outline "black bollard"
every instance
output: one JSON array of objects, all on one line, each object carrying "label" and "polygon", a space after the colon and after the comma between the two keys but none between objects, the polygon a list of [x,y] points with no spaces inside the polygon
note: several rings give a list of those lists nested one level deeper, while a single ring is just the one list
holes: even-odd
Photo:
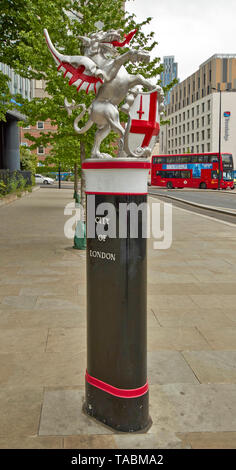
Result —
[{"label": "black bollard", "polygon": [[87,160],[83,165],[86,177],[87,211],[87,358],[85,410],[87,414],[116,430],[126,432],[132,432],[149,429],[151,422],[149,415],[149,397],[147,377],[147,256],[146,252],[147,180],[150,165],[148,161],[129,159]]}]

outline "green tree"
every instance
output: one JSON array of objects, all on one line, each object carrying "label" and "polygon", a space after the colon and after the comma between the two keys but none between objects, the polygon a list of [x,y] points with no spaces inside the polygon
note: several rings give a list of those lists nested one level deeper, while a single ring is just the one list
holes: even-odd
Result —
[{"label": "green tree", "polygon": [[23,146],[20,146],[20,159],[21,169],[31,171],[33,175],[34,174],[36,173],[37,164],[38,160],[37,155],[31,152],[30,149],[25,146],[21,145]]},{"label": "green tree", "polygon": [[[64,9],[70,8],[72,4],[72,0],[50,0],[46,2],[43,0],[1,0],[0,31],[0,62],[14,68],[14,70],[24,77],[33,78],[42,78],[44,74],[44,58],[40,53],[43,24],[48,26],[52,30],[57,30],[59,36],[66,26],[67,28],[68,18]],[[0,71],[0,120],[5,120],[6,110],[14,108],[14,104],[10,102],[11,96],[8,85],[9,77]],[[17,101],[22,97],[16,95]],[[33,68],[36,62],[38,62],[38,66]]]},{"label": "green tree", "polygon": [[[42,145],[51,147],[51,162],[58,166],[58,161],[64,167],[74,168],[77,175],[85,156],[90,156],[95,130],[95,125],[84,135],[77,135],[73,128],[73,122],[76,115],[76,111],[69,117],[64,107],[64,96],[70,101],[74,99],[78,104],[83,102],[88,109],[94,98],[93,92],[87,94],[82,90],[78,95],[75,87],[69,87],[66,79],[58,73],[43,36],[43,28],[47,27],[51,38],[57,49],[69,55],[83,55],[82,42],[78,39],[78,35],[86,35],[95,31],[97,22],[102,20],[105,31],[111,28],[120,29],[126,33],[134,29],[138,30],[132,41],[132,47],[138,50],[142,48],[151,52],[157,44],[154,32],[145,35],[142,30],[145,25],[150,25],[151,17],[138,24],[135,15],[124,14],[122,0],[95,0],[91,1],[57,0],[45,2],[45,0],[25,0],[22,11],[17,10],[19,15],[15,14],[13,19],[16,23],[17,36],[11,36],[8,17],[5,42],[5,49],[0,51],[0,60],[11,65],[22,76],[44,80],[47,96],[42,99],[34,99],[30,102],[21,99],[23,105],[22,112],[28,116],[28,123],[34,125],[39,120],[50,119],[57,128],[56,132],[41,133],[39,138],[30,137],[32,141],[32,149]],[[160,58],[156,57],[148,64],[128,64],[128,70],[132,73],[140,73],[146,78],[150,79],[154,82],[159,82],[158,77],[162,69],[159,64]],[[110,133],[102,145],[102,150],[113,155],[115,151],[113,143],[115,139],[114,133]],[[126,47],[118,50],[121,54],[127,51]],[[126,115],[121,115],[121,120],[126,122]],[[86,115],[81,123],[82,127],[87,119]],[[16,2],[18,7],[23,2]]]}]

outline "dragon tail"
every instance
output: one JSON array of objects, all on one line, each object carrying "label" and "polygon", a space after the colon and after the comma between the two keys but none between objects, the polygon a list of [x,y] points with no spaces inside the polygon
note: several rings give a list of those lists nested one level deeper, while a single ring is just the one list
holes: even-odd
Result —
[{"label": "dragon tail", "polygon": [[74,122],[74,129],[78,134],[82,134],[88,131],[93,124],[93,122],[89,117],[89,119],[85,125],[81,129],[78,125],[78,122],[82,119],[86,111],[86,107],[84,104],[80,104],[83,108],[82,112],[77,116]]}]

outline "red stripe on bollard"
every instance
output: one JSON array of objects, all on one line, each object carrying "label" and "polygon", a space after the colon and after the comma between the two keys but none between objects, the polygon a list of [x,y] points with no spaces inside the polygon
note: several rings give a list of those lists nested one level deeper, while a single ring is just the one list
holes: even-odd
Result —
[{"label": "red stripe on bollard", "polygon": [[100,380],[95,378],[88,374],[87,369],[86,372],[85,378],[88,383],[114,396],[122,398],[136,398],[141,396],[148,392],[149,387],[148,386],[148,382],[143,386],[136,389],[120,389],[110,385]]}]

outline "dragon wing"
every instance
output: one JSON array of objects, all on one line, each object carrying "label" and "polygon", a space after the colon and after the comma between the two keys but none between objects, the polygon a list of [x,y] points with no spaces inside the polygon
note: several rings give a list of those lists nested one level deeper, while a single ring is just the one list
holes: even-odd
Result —
[{"label": "dragon wing", "polygon": [[93,90],[96,94],[103,81],[101,77],[102,75],[103,77],[102,70],[98,68],[94,61],[87,57],[83,56],[70,56],[64,55],[58,52],[52,43],[49,36],[48,31],[44,28],[44,33],[48,47],[52,55],[57,66],[57,70],[63,72],[64,76],[69,78],[69,85],[74,85],[77,87],[77,91],[84,90],[88,93],[91,85],[93,85]]}]

